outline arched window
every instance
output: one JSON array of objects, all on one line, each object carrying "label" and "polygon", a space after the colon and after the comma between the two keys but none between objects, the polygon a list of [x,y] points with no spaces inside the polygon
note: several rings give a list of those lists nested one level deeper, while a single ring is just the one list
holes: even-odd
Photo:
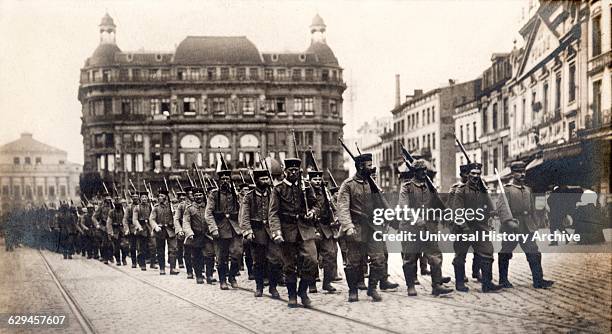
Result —
[{"label": "arched window", "polygon": [[240,147],[243,148],[253,147],[255,148],[259,146],[259,142],[258,138],[254,135],[250,134],[244,134],[240,139]]},{"label": "arched window", "polygon": [[180,147],[183,148],[200,148],[201,146],[201,142],[199,138],[195,135],[190,134],[183,136],[180,141]]},{"label": "arched window", "polygon": [[230,143],[229,139],[225,135],[217,134],[210,139],[210,147],[213,148],[228,148],[230,147]]},{"label": "arched window", "polygon": [[201,141],[198,136],[191,134],[187,134],[181,138],[180,142],[179,163],[181,166],[188,167],[192,166],[195,162],[198,166],[202,166],[202,153],[198,151],[201,147]]}]

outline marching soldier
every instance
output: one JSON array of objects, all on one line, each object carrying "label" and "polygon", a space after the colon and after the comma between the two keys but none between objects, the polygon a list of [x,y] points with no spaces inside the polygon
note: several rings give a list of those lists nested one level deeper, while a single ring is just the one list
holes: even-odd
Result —
[{"label": "marching soldier", "polygon": [[194,202],[184,209],[182,230],[185,236],[185,250],[191,252],[190,256],[193,262],[193,270],[195,273],[197,284],[204,284],[202,273],[205,265],[206,279],[208,284],[213,284],[213,275],[215,248],[214,243],[209,232],[209,227],[205,219],[206,211],[206,203],[204,195],[204,190],[201,188],[193,188],[193,196]]},{"label": "marching soldier", "polygon": [[170,275],[178,275],[180,272],[175,270],[176,253],[177,249],[176,231],[181,229],[175,227],[174,222],[171,205],[169,202],[168,191],[164,190],[159,190],[158,195],[158,202],[151,211],[149,218],[149,224],[155,238],[157,255],[157,260],[159,267],[160,275],[165,275],[165,262],[166,242],[168,245],[168,261],[170,265]]},{"label": "marching soldier", "polygon": [[525,176],[525,163],[521,161],[513,161],[510,166],[512,175],[510,182],[504,185],[504,190],[505,196],[500,196],[497,204],[499,217],[501,222],[500,233],[517,234],[522,234],[528,237],[523,241],[502,241],[502,248],[498,255],[499,277],[499,283],[505,288],[512,288],[513,286],[508,279],[508,269],[513,250],[519,245],[525,253],[532,273],[533,285],[534,288],[547,288],[552,286],[554,282],[543,278],[543,272],[541,264],[541,260],[542,256],[536,242],[532,240],[533,233],[537,230],[536,221],[533,216],[534,204],[534,199],[530,188],[524,184]]},{"label": "marching soldier", "polygon": [[[442,254],[436,241],[432,241],[416,240],[417,241],[402,241],[403,270],[409,296],[416,296],[416,291],[414,287],[417,270],[417,260],[420,253],[424,253],[431,268],[432,288],[432,295],[448,294],[453,290],[442,286],[443,280],[441,267],[442,265]],[[406,207],[411,208],[431,208],[433,203],[434,196],[432,192],[426,184],[427,170],[426,160],[418,159],[414,161],[413,165],[415,176],[409,181],[404,183],[400,192],[398,204],[400,208]],[[414,221],[402,220],[400,223],[400,230],[411,232],[418,236],[423,231],[428,231],[434,234],[438,233],[438,222],[434,220],[424,221],[420,218],[414,217]]]},{"label": "marching soldier", "polygon": [[56,223],[60,230],[60,234],[61,246],[64,259],[71,259],[74,252],[74,246],[75,240],[77,233],[77,222],[76,217],[70,211],[68,205],[64,203],[60,207],[59,211],[56,217]]},{"label": "marching soldier", "polygon": [[[460,165],[460,170],[459,172],[461,180],[458,182],[452,185],[449,191],[448,199],[449,207],[453,205],[454,196],[458,188],[468,182],[468,175],[470,172],[469,167],[466,163],[466,165]],[[481,276],[480,269],[477,262],[478,262],[477,254],[475,252],[472,261],[472,278],[476,279],[479,283],[481,280]],[[461,270],[464,274],[464,283],[467,283],[469,281],[465,274],[465,269]],[[463,291],[463,289],[456,289],[459,291]]]},{"label": "marching soldier", "polygon": [[338,217],[341,224],[340,235],[346,237],[346,256],[345,273],[349,289],[348,302],[358,302],[358,284],[364,275],[362,260],[362,249],[368,255],[370,269],[368,283],[368,294],[374,302],[382,301],[382,297],[378,294],[377,287],[379,280],[383,279],[385,267],[385,242],[374,240],[373,233],[381,227],[372,225],[372,217],[375,202],[370,185],[367,180],[375,170],[372,164],[372,154],[367,153],[355,157],[356,174],[351,178],[345,180],[341,185],[338,196]]},{"label": "marching soldier", "polygon": [[127,243],[124,240],[123,220],[124,218],[124,206],[126,203],[124,199],[118,199],[114,209],[110,210],[106,222],[106,230],[113,245],[114,255],[117,266],[123,265],[127,265],[126,259],[128,251]]},{"label": "marching soldier", "polygon": [[271,181],[267,170],[261,169],[252,171],[256,184],[256,188],[248,193],[242,201],[240,223],[244,238],[249,241],[253,263],[253,271],[256,284],[255,297],[263,297],[264,281],[266,263],[268,264],[269,292],[273,298],[278,299],[280,296],[277,290],[277,286],[280,275],[282,263],[282,253],[279,245],[274,243],[268,220]]},{"label": "marching soldier", "polygon": [[179,201],[179,204],[175,207],[174,220],[174,225],[180,228],[177,233],[177,260],[180,268],[186,267],[187,275],[187,279],[194,279],[193,272],[191,250],[188,245],[185,245],[185,234],[183,229],[184,217],[185,212],[188,206],[192,204],[192,187],[184,187],[185,192],[181,191],[176,193]]},{"label": "marching soldier", "polygon": [[94,208],[92,204],[88,203],[86,207],[82,209],[84,214],[80,217],[79,224],[81,231],[83,231],[83,246],[85,249],[87,255],[87,259],[97,258],[98,251],[95,247],[95,226],[92,215],[93,215]]},{"label": "marching soldier", "polygon": [[218,172],[219,182],[219,188],[210,192],[207,200],[205,217],[211,234],[216,240],[218,248],[218,272],[220,285],[220,289],[225,290],[229,289],[227,283],[228,279],[232,288],[238,288],[236,277],[239,272],[241,259],[243,250],[242,245],[242,234],[238,223],[239,199],[236,193],[231,180],[231,175],[232,171],[227,169],[223,169]]},{"label": "marching soldier", "polygon": [[[292,308],[297,306],[297,296],[299,296],[304,307],[311,307],[311,301],[308,295],[308,286],[315,280],[318,269],[317,254],[315,241],[316,231],[314,221],[318,215],[318,210],[312,189],[304,186],[300,171],[301,159],[284,159],[285,169],[285,178],[272,191],[269,207],[269,219],[270,229],[273,235],[273,240],[277,243],[282,243],[281,248],[283,256],[283,269],[289,297],[288,306]],[[300,278],[299,287],[297,283],[298,275]]]},{"label": "marching soldier", "polygon": [[[138,263],[142,271],[146,271],[146,261],[149,257],[152,244],[151,230],[149,223],[149,219],[151,212],[151,204],[149,203],[148,192],[142,191],[140,194],[140,200],[138,205],[133,208],[132,220],[135,226],[135,235],[137,247],[137,255]],[[152,260],[151,263],[151,268],[156,269],[157,267]]]},{"label": "marching soldier", "polygon": [[[243,263],[246,264],[247,271],[249,280],[254,280],[255,278],[253,274],[253,258],[252,258],[250,241],[243,237],[243,253],[244,263],[241,257],[241,261],[240,259],[241,270],[244,270]],[[242,182],[238,185],[239,193],[239,201],[240,205],[239,216],[239,225],[242,226],[240,219],[242,216],[242,204],[245,197],[250,191],[257,186]]]},{"label": "marching soldier", "polygon": [[136,268],[138,263],[137,258],[136,226],[133,220],[133,213],[134,209],[138,206],[139,202],[139,194],[135,192],[131,194],[131,203],[126,207],[122,222],[125,236],[128,240],[129,246],[129,252],[131,260],[131,264],[132,268]]},{"label": "marching soldier", "polygon": [[[310,183],[315,193],[320,214],[317,223],[319,238],[316,242],[317,249],[323,268],[323,282],[322,289],[331,292],[337,291],[331,284],[337,269],[337,246],[332,225],[336,224],[333,213],[335,209],[325,193],[327,191],[323,184],[323,171],[308,171]],[[313,287],[316,292],[316,282],[311,282]],[[309,292],[313,292],[312,288]]]},{"label": "marching soldier", "polygon": [[109,238],[108,233],[106,229],[106,220],[111,209],[112,201],[112,197],[105,197],[104,201],[100,205],[96,210],[93,215],[93,221],[95,225],[95,236],[96,244],[100,250],[101,259],[106,265],[110,261],[112,261],[113,250],[112,247],[113,246]]},{"label": "marching soldier", "polygon": [[458,234],[471,234],[477,236],[476,241],[455,241],[453,245],[455,252],[453,263],[455,274],[456,290],[466,292],[470,290],[465,284],[465,260],[469,247],[472,247],[474,252],[474,262],[476,262],[477,268],[476,272],[482,270],[482,276],[481,280],[483,293],[498,291],[501,287],[492,282],[493,246],[492,242],[488,240],[482,240],[478,235],[490,230],[488,223],[489,215],[493,208],[489,207],[489,198],[487,193],[487,189],[482,189],[481,174],[482,165],[478,163],[471,163],[467,168],[469,171],[467,182],[460,184],[455,188],[453,193],[450,207],[456,212],[460,209],[473,209],[474,212],[483,211],[482,220],[477,216],[470,220],[465,217],[466,221],[460,224],[456,221],[451,227],[451,232]]}]

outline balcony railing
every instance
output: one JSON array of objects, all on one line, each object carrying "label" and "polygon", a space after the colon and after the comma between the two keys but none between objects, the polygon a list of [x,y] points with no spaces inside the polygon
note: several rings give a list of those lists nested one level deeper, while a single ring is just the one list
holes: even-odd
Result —
[{"label": "balcony railing", "polygon": [[124,83],[176,83],[180,82],[191,83],[222,82],[230,82],[237,83],[241,82],[252,83],[256,82],[301,83],[328,83],[345,85],[341,77],[335,77],[318,75],[306,76],[276,76],[272,77],[266,76],[263,80],[260,76],[252,77],[245,77],[237,75],[222,75],[211,77],[199,75],[198,76],[182,75],[174,75],[162,77],[158,76],[153,77],[147,76],[130,77],[122,76],[112,75],[109,76],[88,78],[81,77],[80,84]]},{"label": "balcony railing", "polygon": [[597,56],[593,58],[589,61],[589,74],[595,73],[598,72],[607,66],[610,66],[612,63],[612,50],[610,50]]}]

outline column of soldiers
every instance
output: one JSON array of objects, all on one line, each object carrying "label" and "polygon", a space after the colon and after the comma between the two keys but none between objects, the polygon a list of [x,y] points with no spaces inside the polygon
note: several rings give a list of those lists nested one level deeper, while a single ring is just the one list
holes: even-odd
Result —
[{"label": "column of soldiers", "polygon": [[[255,283],[255,297],[262,297],[267,282],[270,297],[280,299],[279,284],[283,279],[287,290],[289,307],[298,307],[298,299],[304,307],[312,307],[308,293],[315,292],[320,265],[323,270],[322,289],[330,294],[338,291],[331,283],[336,280],[339,240],[341,245],[349,302],[357,302],[359,289],[364,285],[371,300],[377,302],[383,300],[377,289],[393,289],[398,285],[388,281],[386,244],[374,238],[375,231],[386,231],[386,226],[373,224],[373,211],[381,206],[373,177],[376,169],[372,164],[372,155],[367,153],[354,157],[356,174],[344,181],[340,187],[328,187],[320,170],[312,169],[304,177],[301,159],[284,159],[284,174],[280,180],[274,180],[268,169],[252,170],[253,185],[236,187],[232,179],[233,172],[225,166],[217,173],[218,186],[188,187],[176,194],[177,202],[171,204],[168,190],[159,190],[154,206],[149,191],[133,192],[130,202],[106,196],[96,209],[91,202],[79,210],[65,203],[57,210],[15,210],[8,219],[6,250],[12,250],[19,239],[16,226],[27,225],[35,245],[52,248],[54,237],[64,258],[69,259],[76,253],[108,263],[127,266],[127,257],[131,257],[131,267],[147,271],[147,262],[163,276],[168,263],[170,275],[177,275],[185,265],[188,279],[195,279],[197,284],[215,284],[213,275],[216,265],[220,290],[239,289],[237,278],[243,261],[244,247],[248,247],[252,262],[252,273]],[[433,208],[442,205],[451,208],[485,208],[486,219],[450,223],[451,233],[476,234],[489,230],[488,218],[496,213],[500,219],[502,232],[530,234],[536,230],[531,215],[534,209],[532,191],[524,184],[525,164],[517,161],[511,164],[512,180],[504,186],[507,201],[500,198],[495,209],[481,180],[481,164],[471,163],[460,167],[461,182],[452,186],[447,203],[439,203],[436,192],[426,183],[433,171],[424,159],[416,159],[409,163],[409,173],[403,174],[398,206]],[[492,282],[494,254],[492,242],[479,240],[475,242],[455,242],[453,263],[456,291],[467,292],[465,269],[466,255],[470,246],[474,252],[473,276],[480,279],[483,293],[494,292],[513,287],[508,278],[509,262],[518,243],[525,252],[532,274],[534,288],[548,288],[554,283],[543,278],[541,255],[535,242],[504,242],[498,255],[499,285]],[[417,260],[426,259],[431,269],[432,295],[440,295],[454,291],[445,285],[451,279],[442,275],[442,253],[435,241],[406,242],[402,243],[403,271],[409,297],[416,295]],[[403,231],[438,233],[440,220],[416,220],[412,223],[404,220],[393,226]]]}]

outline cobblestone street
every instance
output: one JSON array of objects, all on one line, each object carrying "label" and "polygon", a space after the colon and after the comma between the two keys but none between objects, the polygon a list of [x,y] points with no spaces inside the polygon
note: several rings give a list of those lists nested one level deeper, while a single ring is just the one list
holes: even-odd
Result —
[{"label": "cobblestone street", "polygon": [[[553,289],[537,290],[532,288],[528,265],[522,254],[516,254],[511,264],[511,278],[516,288],[495,294],[482,294],[477,283],[469,281],[470,293],[455,293],[442,297],[430,296],[430,277],[419,277],[422,285],[417,287],[419,297],[411,298],[406,297],[399,253],[390,255],[390,272],[393,280],[401,284],[399,291],[383,293],[383,303],[371,303],[363,291],[359,303],[346,303],[346,284],[335,284],[343,291],[338,294],[311,294],[316,309],[287,309],[285,302],[266,298],[255,299],[252,295],[253,282],[242,275],[239,281],[241,289],[221,292],[217,285],[196,285],[194,280],[187,280],[184,271],[178,276],[160,276],[156,270],[142,271],[123,266],[107,265],[78,256],[70,261],[62,260],[59,254],[19,247],[14,253],[1,252],[0,258],[3,264],[0,298],[0,313],[37,312],[68,314],[68,328],[39,330],[35,332],[70,332],[125,333],[197,330],[233,333],[251,332],[260,333],[314,332],[323,333],[367,333],[390,332],[402,333],[473,332],[480,333],[503,332],[609,332],[611,322],[611,254],[543,254],[545,276],[556,281]],[[81,312],[90,328],[81,327],[53,279],[46,262]],[[452,277],[451,254],[445,254],[444,274]],[[286,299],[286,290],[280,287],[281,296]],[[7,332],[29,332],[11,330]]]}]

